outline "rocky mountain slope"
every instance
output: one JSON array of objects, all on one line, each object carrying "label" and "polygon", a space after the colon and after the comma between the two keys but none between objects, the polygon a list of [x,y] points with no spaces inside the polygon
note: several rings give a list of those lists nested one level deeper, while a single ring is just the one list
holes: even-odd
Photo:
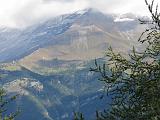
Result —
[{"label": "rocky mountain slope", "polygon": [[89,68],[94,66],[94,59],[96,58],[103,63],[105,50],[111,45],[116,50],[124,54],[129,53],[133,45],[136,45],[137,49],[141,49],[137,41],[140,34],[144,30],[145,26],[139,25],[138,18],[131,14],[127,14],[119,16],[115,15],[104,14],[94,9],[87,9],[70,14],[59,16],[26,28],[22,30],[6,28],[0,28],[0,80],[1,78],[0,84],[11,94],[19,93],[21,95],[13,106],[20,106],[24,112],[22,112],[18,120],[39,120],[68,120],[72,118],[74,111],[81,111],[88,115],[88,120],[92,119],[92,114],[95,114],[96,109],[103,111],[105,102],[110,102],[110,98],[106,97],[101,100],[100,97],[103,93],[103,84],[96,79],[100,76],[89,71]]},{"label": "rocky mountain slope", "polygon": [[[136,17],[132,15],[131,21],[126,19],[126,15],[120,18],[118,17],[119,21],[117,21],[114,15],[106,15],[96,10],[92,9],[87,9],[82,11],[71,14],[63,15],[46,21],[29,27],[25,29],[21,30],[6,28],[0,28],[0,48],[1,48],[0,52],[1,56],[0,60],[1,62],[6,61],[18,60],[34,52],[39,49],[42,54],[45,50],[39,48],[43,48],[50,49],[50,45],[53,50],[57,47],[63,48],[68,50],[68,52],[73,51],[77,51],[79,52],[94,49],[104,50],[107,46],[111,45],[114,47],[121,49],[129,49],[133,44],[135,42],[139,32],[144,28],[139,25]],[[56,54],[60,54],[57,50],[51,57]],[[120,21],[125,19],[125,21]],[[63,53],[63,49],[62,51],[59,51]]]}]

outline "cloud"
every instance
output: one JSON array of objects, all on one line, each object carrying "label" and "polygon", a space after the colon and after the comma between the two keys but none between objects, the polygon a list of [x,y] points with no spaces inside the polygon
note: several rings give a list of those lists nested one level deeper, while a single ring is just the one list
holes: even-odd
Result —
[{"label": "cloud", "polygon": [[91,6],[96,8],[104,12],[109,13],[119,13],[117,14],[129,13],[142,14],[140,15],[145,14],[146,16],[147,12],[147,8],[146,8],[144,0],[102,0],[96,1],[98,0],[92,0],[90,3]]},{"label": "cloud", "polygon": [[60,2],[74,2],[76,0],[42,0],[45,2],[51,2],[55,1]]},{"label": "cloud", "polygon": [[70,13],[78,10],[87,8],[88,6],[88,2],[84,0],[81,0],[80,2],[77,0],[72,1],[68,2],[62,2],[65,0],[59,0],[61,1],[55,0],[50,1],[38,0],[0,0],[0,25],[12,27],[24,27],[37,22],[40,20],[44,20],[50,17],[53,17],[62,14]]},{"label": "cloud", "polygon": [[90,7],[98,9],[103,12],[106,13],[116,13],[121,14],[131,12],[136,14],[147,15],[148,11],[146,6],[144,0],[95,0],[0,0],[0,25],[12,27],[23,27],[42,21],[47,19],[51,17],[57,16],[63,14],[69,13],[83,9]]}]

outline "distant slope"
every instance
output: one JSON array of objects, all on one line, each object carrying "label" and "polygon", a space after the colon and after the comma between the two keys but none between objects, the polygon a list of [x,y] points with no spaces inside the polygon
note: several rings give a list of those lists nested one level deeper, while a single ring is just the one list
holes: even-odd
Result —
[{"label": "distant slope", "polygon": [[[15,105],[21,108],[22,112],[18,118],[17,116],[17,120],[45,120],[68,120],[72,119],[74,111],[81,111],[88,115],[87,119],[91,119],[93,117],[92,115],[97,109],[101,109],[105,103],[105,99],[101,100],[100,97],[103,93],[103,89],[101,87],[101,83],[97,81],[98,75],[89,72],[89,66],[94,63],[92,61],[84,63],[84,67],[80,69],[77,69],[78,66],[76,61],[74,65],[69,67],[68,71],[56,73],[55,75],[41,75],[22,67],[15,63],[13,64],[1,64],[0,67],[1,79],[0,83],[8,93],[13,94],[21,94],[16,101]],[[61,61],[62,64],[65,61]],[[108,99],[110,98],[105,98]]]},{"label": "distant slope", "polygon": [[[106,15],[96,10],[92,9],[88,9],[82,14],[75,13],[70,15],[68,15],[67,19],[64,19],[65,22],[76,17],[77,18],[72,21],[72,23],[68,29],[62,33],[57,35],[52,36],[52,40],[50,41],[48,45],[44,45],[40,48],[34,51],[34,52],[20,60],[20,64],[30,69],[34,69],[34,68],[39,66],[39,61],[44,60],[50,60],[57,59],[55,58],[62,60],[81,60],[81,61],[94,59],[103,57],[104,55],[105,50],[110,46],[111,46],[116,50],[117,50],[126,54],[132,49],[133,45],[136,45],[138,48],[138,44],[137,40],[141,33],[141,32],[144,28],[144,26],[140,26],[136,17],[132,16],[133,21],[113,21],[117,18],[111,15]],[[48,25],[52,26],[51,21],[50,22],[49,20]]]},{"label": "distant slope", "polygon": [[[127,49],[128,45],[135,41],[131,39],[137,38],[138,34],[143,28],[139,27],[139,24],[136,17],[132,16],[133,21],[125,21],[115,22],[115,16],[111,15],[106,15],[96,10],[92,9],[87,9],[82,12],[76,12],[72,14],[63,15],[49,20],[48,21],[31,26],[23,30],[12,29],[8,28],[0,28],[0,53],[1,57],[0,58],[0,62],[18,60],[24,57],[41,48],[45,48],[49,46],[62,46],[67,47],[66,46],[70,47],[70,45],[76,47],[83,48],[88,46],[85,45],[89,45],[88,49],[92,49],[94,47],[97,49],[103,49],[110,44],[116,46],[117,40],[119,43],[120,49],[122,48]],[[137,31],[136,33],[131,31]],[[93,45],[94,42],[96,42],[94,46]],[[92,46],[92,48],[89,47]]]}]

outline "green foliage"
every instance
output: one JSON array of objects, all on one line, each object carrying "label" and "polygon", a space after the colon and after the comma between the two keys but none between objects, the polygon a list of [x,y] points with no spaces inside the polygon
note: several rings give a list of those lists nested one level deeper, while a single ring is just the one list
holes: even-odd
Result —
[{"label": "green foliage", "polygon": [[15,112],[9,114],[5,113],[8,111],[8,107],[7,109],[9,103],[13,101],[17,98],[17,95],[10,97],[8,97],[8,96],[4,90],[4,89],[1,88],[0,91],[0,120],[14,120],[15,117],[19,114],[19,110],[18,110]]},{"label": "green foliage", "polygon": [[[106,55],[110,59],[107,63],[102,66],[98,65],[96,60],[95,63],[95,67],[92,71],[100,73],[102,77],[101,80],[105,83],[107,90],[108,95],[112,96],[111,109],[97,114],[97,120],[160,120],[160,13],[158,13],[158,4],[154,13],[153,7],[154,1],[150,4],[146,1],[146,5],[147,4],[152,16],[152,21],[141,21],[142,24],[150,24],[152,27],[143,32],[139,40],[142,43],[147,45],[146,49],[142,52],[137,52],[134,47],[132,51],[129,55],[129,59],[125,58],[122,54],[116,53],[110,47]],[[106,66],[109,66],[109,70],[106,70]]]},{"label": "green foliage", "polygon": [[84,120],[84,118],[83,114],[78,112],[79,113],[75,112],[74,115],[74,120]]}]

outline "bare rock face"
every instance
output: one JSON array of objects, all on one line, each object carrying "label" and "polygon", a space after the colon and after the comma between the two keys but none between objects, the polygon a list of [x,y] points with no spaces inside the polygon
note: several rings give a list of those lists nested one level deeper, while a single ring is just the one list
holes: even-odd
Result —
[{"label": "bare rock face", "polygon": [[30,88],[34,90],[35,91],[41,92],[43,89],[43,85],[38,81],[32,79],[26,78],[21,78],[23,79],[18,79],[7,83],[3,86],[6,91],[10,93],[15,93],[13,92],[23,95],[27,95],[29,94],[27,90],[25,90]]}]

